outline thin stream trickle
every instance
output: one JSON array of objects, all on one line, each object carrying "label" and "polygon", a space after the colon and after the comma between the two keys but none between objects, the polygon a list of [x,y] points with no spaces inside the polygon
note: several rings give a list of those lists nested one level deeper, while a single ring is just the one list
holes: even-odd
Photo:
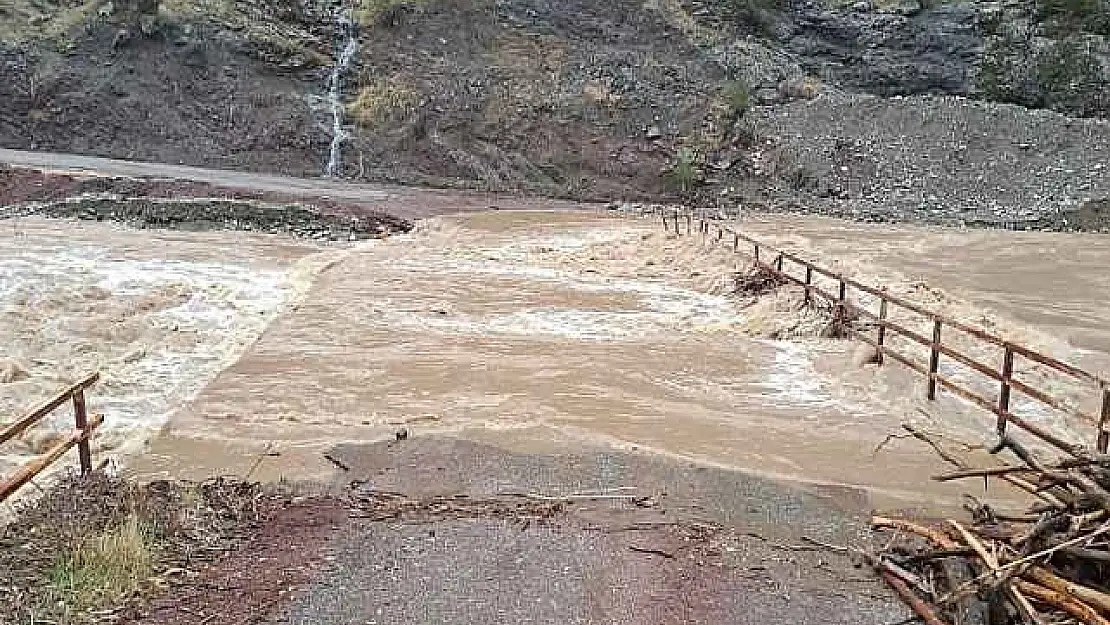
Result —
[{"label": "thin stream trickle", "polygon": [[341,164],[342,145],[350,136],[344,126],[344,119],[342,97],[342,74],[347,71],[358,48],[356,23],[344,14],[339,18],[337,23],[340,34],[346,36],[346,42],[334,67],[330,76],[328,97],[330,109],[332,114],[332,139],[325,173],[326,177],[338,177]]}]

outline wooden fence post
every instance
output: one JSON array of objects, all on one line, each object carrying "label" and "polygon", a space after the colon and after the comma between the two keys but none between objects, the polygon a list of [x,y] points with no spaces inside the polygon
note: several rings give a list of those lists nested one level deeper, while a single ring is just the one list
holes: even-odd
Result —
[{"label": "wooden fence post", "polygon": [[1099,428],[1097,444],[1098,451],[1103,454],[1107,453],[1110,442],[1110,433],[1105,430],[1107,423],[1110,418],[1110,388],[1104,384],[1101,387],[1101,404],[1099,420]]},{"label": "wooden fence post", "polygon": [[876,364],[881,367],[884,362],[884,350],[886,330],[886,321],[888,313],[888,301],[885,297],[880,299],[879,318],[876,341],[878,348],[876,359]]},{"label": "wooden fence post", "polygon": [[812,286],[813,270],[811,265],[807,264],[805,268],[804,302],[808,305],[812,303]]},{"label": "wooden fence post", "polygon": [[738,234],[734,234],[733,249],[734,253],[739,251],[739,243],[740,239]]},{"label": "wooden fence post", "polygon": [[930,354],[928,383],[927,390],[927,398],[934,401],[936,397],[936,388],[937,382],[936,377],[939,367],[939,358],[940,354],[939,349],[941,337],[942,320],[938,317],[934,317],[933,330],[933,337]]},{"label": "wooden fence post", "polygon": [[1004,434],[1007,427],[1010,402],[1011,390],[1011,381],[1013,369],[1013,364],[1014,354],[1011,347],[1007,344],[1004,348],[1004,354],[1002,366],[998,403],[998,410],[997,431],[1000,436]]},{"label": "wooden fence post", "polygon": [[847,335],[846,329],[847,325],[846,294],[847,285],[844,279],[840,276],[838,288],[838,298],[835,316],[837,325],[837,331]]},{"label": "wooden fence post", "polygon": [[88,475],[92,470],[91,451],[88,427],[87,413],[84,395],[84,389],[77,389],[73,395],[73,402],[76,426],[77,429],[83,432],[83,436],[78,445],[79,456],[81,471],[81,475]]}]

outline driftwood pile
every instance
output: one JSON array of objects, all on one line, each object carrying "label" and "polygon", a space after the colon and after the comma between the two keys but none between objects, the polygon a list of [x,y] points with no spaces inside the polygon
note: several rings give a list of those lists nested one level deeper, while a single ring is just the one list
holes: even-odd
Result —
[{"label": "driftwood pile", "polygon": [[1061,459],[1046,462],[1006,434],[990,452],[997,458],[1013,458],[986,468],[971,467],[968,459],[941,445],[929,434],[907,427],[911,435],[930,444],[956,470],[933,478],[942,481],[962,479],[1002,480],[1034,497],[1034,503],[1023,513],[1002,512],[970,496],[966,505],[971,521],[919,522],[875,516],[872,525],[892,532],[888,545],[878,552],[863,554],[922,621],[929,625],[975,623],[990,625],[1081,623],[1091,625],[1110,625],[1110,455],[1072,449]]}]

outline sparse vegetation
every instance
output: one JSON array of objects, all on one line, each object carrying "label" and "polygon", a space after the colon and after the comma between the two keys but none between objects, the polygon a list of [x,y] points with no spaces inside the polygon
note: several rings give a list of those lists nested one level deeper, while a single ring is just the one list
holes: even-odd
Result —
[{"label": "sparse vegetation", "polygon": [[395,25],[399,18],[401,12],[408,8],[412,8],[423,4],[428,0],[360,0],[353,16],[358,23],[366,26],[383,25]]},{"label": "sparse vegetation", "polygon": [[405,116],[413,110],[418,99],[417,92],[389,79],[381,79],[362,87],[356,99],[346,107],[348,115],[360,128],[373,129],[390,120]]},{"label": "sparse vegetation", "polygon": [[57,49],[64,51],[71,47],[70,36],[72,32],[91,23],[99,16],[107,16],[109,7],[105,6],[104,0],[89,0],[82,2],[71,3],[49,2],[31,2],[19,1],[7,3],[0,3],[0,42],[21,43],[36,40],[54,41]]},{"label": "sparse vegetation", "polygon": [[1110,35],[1110,7],[1105,0],[1037,0],[1036,6],[1038,19],[1048,24],[1050,30],[1060,35],[1083,33]]},{"label": "sparse vegetation", "polygon": [[157,548],[152,527],[133,513],[120,524],[83,542],[56,563],[49,576],[59,600],[78,610],[113,602],[141,591],[144,583],[153,574]]},{"label": "sparse vegetation", "polygon": [[1110,90],[1104,77],[1106,73],[1090,35],[1081,35],[1062,39],[1034,47],[1025,39],[998,38],[988,44],[979,69],[977,85],[984,97],[991,100],[1009,102],[1035,108],[1049,108],[1083,116],[1105,115],[1110,104]]},{"label": "sparse vegetation", "polygon": [[682,148],[678,150],[674,164],[667,173],[666,178],[669,187],[673,190],[685,195],[692,191],[700,175],[700,170],[697,164],[697,154],[691,148]]},{"label": "sparse vegetation", "polygon": [[784,0],[729,0],[732,13],[740,26],[753,33],[768,35],[772,33],[778,23],[781,6]]},{"label": "sparse vegetation", "polygon": [[233,549],[268,510],[285,505],[289,495],[264,493],[258,485],[216,479],[197,484],[158,482],[140,485],[98,474],[88,478],[73,477],[44,494],[43,498],[20,507],[13,522],[0,528],[0,623],[55,623],[71,625],[104,621],[104,609],[119,610],[160,592],[174,572],[199,565]]},{"label": "sparse vegetation", "polygon": [[732,121],[738,120],[744,117],[751,107],[751,90],[749,85],[742,80],[731,80],[726,83],[723,90],[723,95],[728,109],[728,113]]}]

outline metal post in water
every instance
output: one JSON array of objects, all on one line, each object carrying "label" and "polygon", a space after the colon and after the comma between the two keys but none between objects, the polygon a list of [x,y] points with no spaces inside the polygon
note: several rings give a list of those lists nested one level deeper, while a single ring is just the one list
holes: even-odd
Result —
[{"label": "metal post in water", "polygon": [[812,266],[806,263],[805,272],[804,301],[807,305],[811,303],[812,297],[812,283],[813,271]]},{"label": "metal post in water", "polygon": [[846,307],[846,283],[843,278],[839,278],[839,282],[837,311],[837,322],[841,325],[840,330],[846,330],[847,323],[846,320],[847,316]]}]

